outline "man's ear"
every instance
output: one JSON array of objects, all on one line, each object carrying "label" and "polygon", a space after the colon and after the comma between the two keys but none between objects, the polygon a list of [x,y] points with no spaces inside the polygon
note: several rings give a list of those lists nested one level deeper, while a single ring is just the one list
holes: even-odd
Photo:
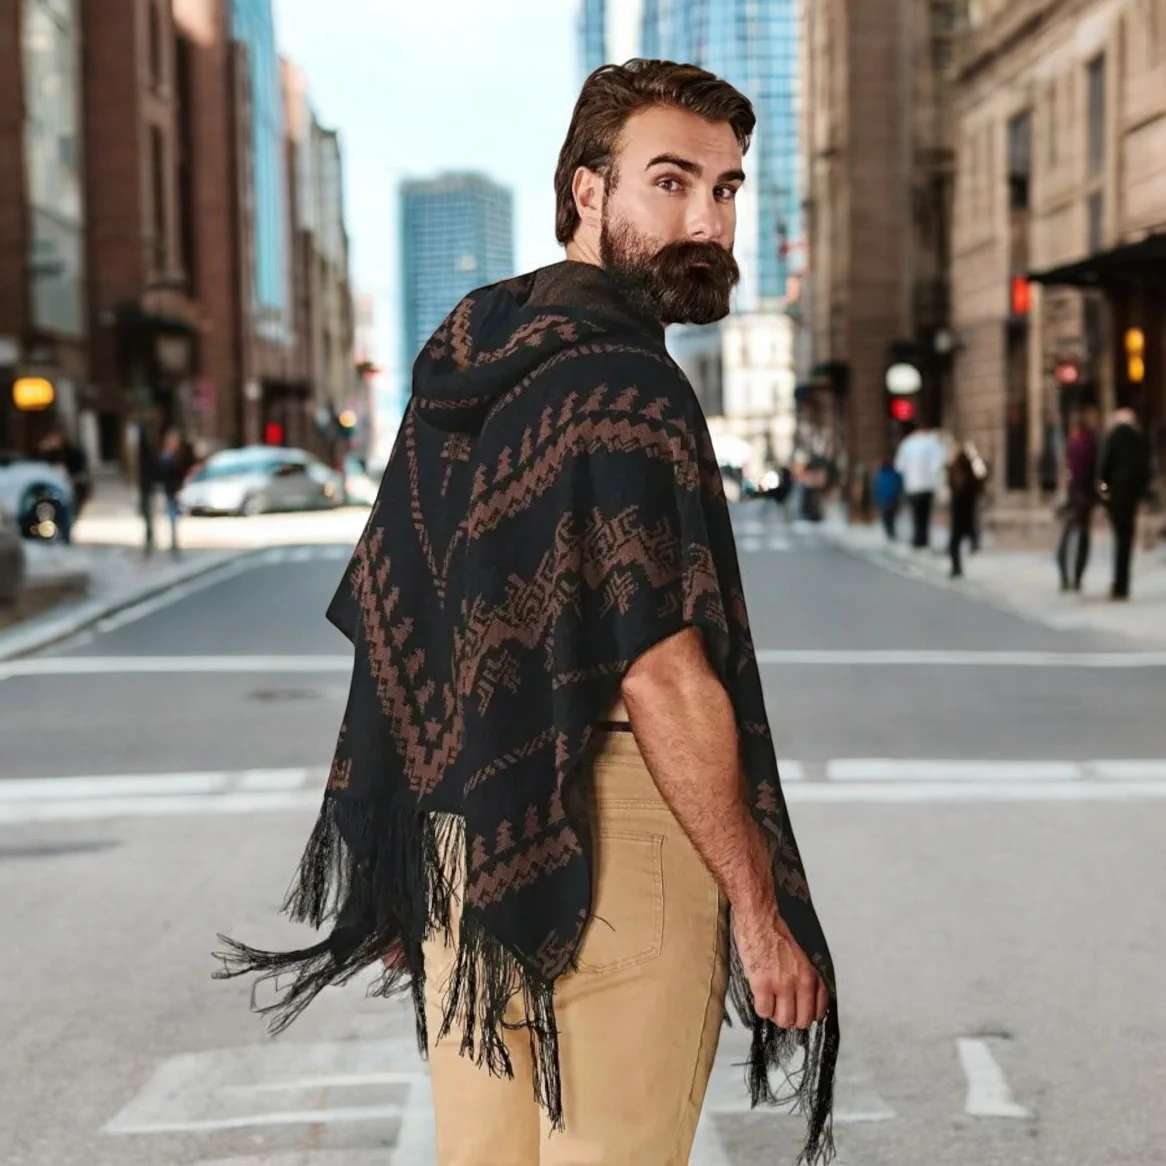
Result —
[{"label": "man's ear", "polygon": [[572,192],[582,227],[598,231],[601,223],[605,183],[601,175],[585,167],[579,167],[575,172],[572,183]]}]

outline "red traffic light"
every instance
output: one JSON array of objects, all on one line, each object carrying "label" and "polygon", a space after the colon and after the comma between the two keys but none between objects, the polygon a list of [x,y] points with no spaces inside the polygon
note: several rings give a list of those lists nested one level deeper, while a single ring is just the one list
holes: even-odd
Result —
[{"label": "red traffic light", "polygon": [[1080,380],[1080,370],[1075,363],[1068,361],[1057,362],[1054,368],[1054,378],[1059,385],[1074,385]]},{"label": "red traffic light", "polygon": [[264,443],[271,446],[282,446],[284,439],[284,426],[278,422],[269,422],[265,425],[264,436]]},{"label": "red traffic light", "polygon": [[1028,315],[1031,307],[1031,288],[1027,278],[1020,275],[1012,276],[1010,290],[1011,312],[1014,317],[1023,317]]},{"label": "red traffic light", "polygon": [[890,413],[893,419],[902,423],[914,420],[915,416],[915,403],[909,398],[900,396],[892,399],[890,403]]}]

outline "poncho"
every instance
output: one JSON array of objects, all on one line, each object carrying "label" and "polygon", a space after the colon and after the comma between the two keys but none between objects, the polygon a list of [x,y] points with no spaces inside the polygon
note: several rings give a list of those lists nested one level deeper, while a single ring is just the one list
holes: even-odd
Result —
[{"label": "poncho", "polygon": [[[640,315],[601,268],[570,261],[469,294],[446,319],[416,361],[412,394],[375,505],[327,615],[354,645],[353,676],[322,809],[284,908],[292,918],[331,932],[304,951],[262,952],[227,939],[220,977],[255,972],[293,979],[264,1010],[279,1032],[327,985],[343,983],[396,948],[402,956],[375,987],[384,994],[412,990],[422,1054],[430,1041],[425,1027],[423,940],[449,928],[452,887],[465,879],[457,961],[446,998],[443,1032],[460,1023],[463,1051],[495,1074],[511,1071],[502,1022],[510,999],[524,1000],[539,1100],[556,1124],[562,1123],[554,983],[572,968],[592,911],[590,748],[631,664],[649,647],[689,626],[698,628],[735,709],[741,761],[754,816],[770,842],[778,910],[830,989],[828,1018],[808,1031],[784,1030],[757,1018],[740,959],[731,952],[730,1004],[753,1035],[746,1082],[754,1102],[791,1102],[809,1117],[803,1161],[832,1158],[832,1091],[839,1041],[835,979],[784,801],[749,625],[730,518],[708,429],[692,388],[665,348],[661,325]],[[784,1070],[787,1090],[771,1089],[770,1069]]]}]

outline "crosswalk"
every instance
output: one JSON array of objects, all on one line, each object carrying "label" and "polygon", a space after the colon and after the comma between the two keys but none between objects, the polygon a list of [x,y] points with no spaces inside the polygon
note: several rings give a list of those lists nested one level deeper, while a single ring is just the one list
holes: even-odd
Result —
[{"label": "crosswalk", "polygon": [[[927,759],[847,758],[823,761],[781,761],[783,789],[790,803],[918,804],[943,803],[1152,802],[1166,800],[1166,760],[1159,758],[1074,760]],[[315,811],[327,774],[322,766],[245,770],[48,776],[0,780],[0,826],[39,822],[186,816],[204,816]]]},{"label": "crosswalk", "polygon": [[[288,1039],[186,1052],[161,1060],[143,1080],[128,1083],[124,1105],[104,1124],[103,1138],[147,1140],[161,1162],[171,1138],[215,1147],[197,1166],[399,1166],[431,1166],[436,1161],[432,1093],[425,1064],[418,1056],[403,1003],[381,1003],[386,1015],[378,1031],[353,1039],[305,1042]],[[804,1120],[779,1109],[751,1110],[743,1081],[746,1036],[735,1028],[725,1030],[706,1097],[690,1166],[759,1166],[776,1161],[783,1146],[792,1160]],[[1039,1117],[1031,1098],[1015,1098],[1000,1058],[1000,1041],[977,1036],[959,1036],[941,1054],[964,1081],[951,1074],[936,1093],[949,1119],[970,1119],[989,1127],[1002,1123],[1024,1129]],[[860,1127],[894,1140],[905,1115],[883,1096],[889,1084],[899,1097],[910,1092],[880,1079],[847,1047],[839,1067],[835,1095],[835,1124],[845,1166],[865,1166],[848,1147],[848,1133]],[[765,1123],[764,1156],[733,1137],[748,1114]],[[366,987],[360,983],[326,992],[321,1004],[337,1017],[353,1006],[352,996]]]}]

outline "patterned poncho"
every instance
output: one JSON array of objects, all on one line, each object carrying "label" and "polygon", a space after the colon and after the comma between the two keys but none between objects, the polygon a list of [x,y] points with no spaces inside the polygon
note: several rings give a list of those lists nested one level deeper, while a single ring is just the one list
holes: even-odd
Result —
[{"label": "patterned poncho", "polygon": [[691,625],[702,630],[712,664],[733,700],[752,811],[770,841],[779,911],[831,990],[828,1018],[808,1032],[785,1031],[757,1018],[740,960],[733,952],[729,999],[754,1036],[747,1080],[754,1102],[775,1100],[769,1070],[784,1069],[792,1098],[809,1116],[804,1160],[829,1161],[833,1080],[839,1042],[834,976],[782,795],[722,483],[702,413],[689,383],[665,350],[661,325],[637,315],[601,268],[566,262],[471,294],[449,315],[415,363],[413,393],[371,517],[327,614],[356,649],[349,698],[321,812],[285,907],[294,919],[332,927],[323,941],[299,952],[261,952],[226,939],[223,976],[257,971],[292,979],[268,1010],[275,1031],[287,1026],[324,986],[343,982],[397,948],[403,954],[379,985],[385,994],[411,988],[425,1052],[423,940],[449,927],[454,879],[465,879],[457,963],[446,998],[445,1027],[464,1026],[463,1051],[494,1072],[509,1072],[503,1020],[509,1000],[523,999],[535,1058],[537,1096],[557,1124],[562,1122],[553,986],[572,966],[591,915],[590,745],[632,662],[650,646]]}]

